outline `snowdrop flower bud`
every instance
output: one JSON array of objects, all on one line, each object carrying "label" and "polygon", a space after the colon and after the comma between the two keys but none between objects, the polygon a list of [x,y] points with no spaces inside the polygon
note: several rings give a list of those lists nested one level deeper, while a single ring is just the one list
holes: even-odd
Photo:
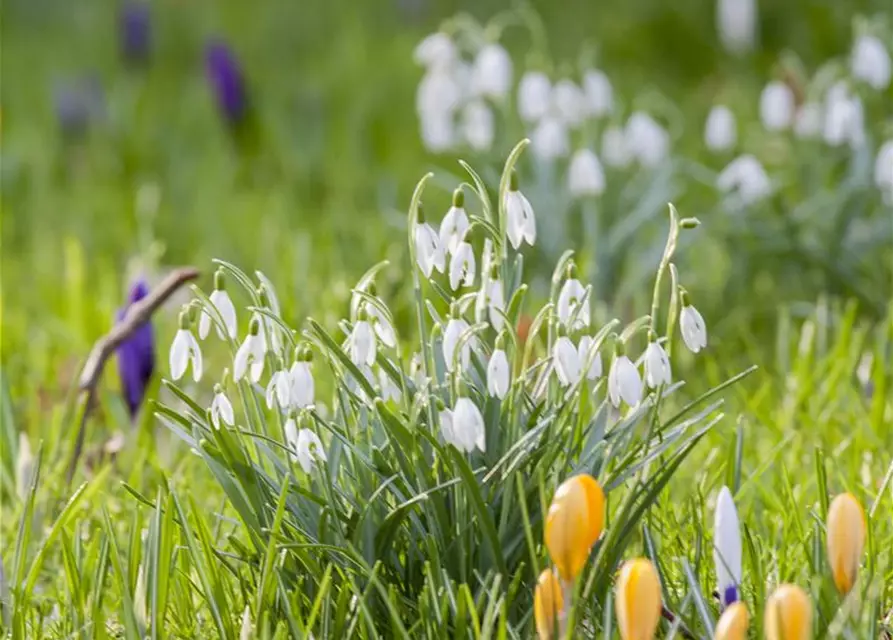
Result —
[{"label": "snowdrop flower bud", "polygon": [[495,132],[495,127],[493,114],[489,107],[481,100],[475,100],[466,104],[462,111],[462,120],[461,124],[464,140],[472,150],[480,152],[489,150],[493,143]]},{"label": "snowdrop flower bud", "polygon": [[295,360],[289,371],[290,389],[289,395],[292,405],[298,408],[303,408],[313,404],[315,395],[315,385],[312,373],[312,352],[308,346],[296,348]]},{"label": "snowdrop flower bud", "polygon": [[682,297],[682,301],[683,307],[680,313],[680,329],[684,342],[689,350],[693,353],[697,353],[702,349],[706,347],[707,341],[707,331],[703,318],[696,308],[689,304],[687,293],[683,292]]},{"label": "snowdrop flower bud", "polygon": [[381,393],[381,397],[384,402],[399,402],[403,396],[401,390],[397,385],[385,371],[383,368],[379,368],[378,375],[378,382]]},{"label": "snowdrop flower bud", "polygon": [[772,81],[766,85],[761,94],[759,109],[761,121],[768,131],[780,131],[788,128],[791,124],[794,116],[795,102],[793,91],[786,83],[779,81]]},{"label": "snowdrop flower bud", "polygon": [[652,563],[643,557],[624,562],[615,586],[615,606],[619,630],[622,640],[653,640],[660,619],[662,610],[661,588],[657,573]]},{"label": "snowdrop flower bud", "polygon": [[843,144],[849,144],[854,147],[862,144],[865,138],[864,125],[864,112],[861,100],[851,93],[844,82],[839,82],[829,89],[826,99],[823,135],[825,142],[833,146],[839,146]]},{"label": "snowdrop flower bud", "polygon": [[714,640],[746,640],[749,619],[746,605],[742,602],[736,602],[725,609],[717,624],[714,636]]},{"label": "snowdrop flower bud", "polygon": [[491,43],[484,46],[478,53],[474,61],[471,73],[471,89],[474,95],[501,100],[507,95],[511,87],[512,79],[512,62],[507,51],[497,43]]},{"label": "snowdrop flower bud", "polygon": [[585,369],[587,379],[591,380],[595,380],[603,374],[603,367],[601,355],[598,351],[592,352],[594,344],[594,339],[588,335],[581,336],[578,346],[578,350],[581,366]]},{"label": "snowdrop flower bud", "polygon": [[626,128],[626,143],[630,152],[639,162],[643,167],[654,167],[661,163],[668,155],[670,141],[668,132],[650,116],[642,112],[634,112],[628,120]]},{"label": "snowdrop flower bud", "polygon": [[236,353],[233,370],[233,378],[235,382],[240,381],[245,374],[249,372],[249,379],[254,383],[258,382],[263,372],[266,349],[266,343],[260,332],[260,321],[257,317],[253,317],[250,322],[248,334]]},{"label": "snowdrop flower bud", "polygon": [[533,122],[538,120],[546,114],[549,108],[551,99],[551,84],[549,79],[543,72],[529,71],[521,79],[518,90],[518,111],[521,119],[527,122]]},{"label": "snowdrop flower bud", "polygon": [[349,349],[351,361],[358,366],[365,364],[371,367],[376,358],[377,345],[376,336],[369,323],[368,319],[368,315],[365,306],[360,308],[357,318],[349,338]]},{"label": "snowdrop flower bud", "polygon": [[[209,297],[210,302],[221,315],[227,334],[231,339],[235,339],[237,331],[237,324],[235,307],[225,288],[225,277],[222,269],[218,269],[214,276],[214,290]],[[199,338],[204,340],[209,333],[212,319],[208,311],[203,309],[199,321]],[[218,326],[217,333],[222,340],[226,337]]]},{"label": "snowdrop flower bud", "polygon": [[890,85],[892,69],[890,54],[883,42],[875,36],[865,34],[858,37],[854,44],[851,56],[851,71],[853,76],[865,82],[875,89],[880,91],[884,90]]},{"label": "snowdrop flower bud", "polygon": [[[454,315],[447,323],[443,338],[442,347],[444,362],[448,371],[452,371],[454,366],[456,350],[460,336],[469,328],[468,323],[463,319]],[[468,367],[470,360],[470,346],[467,340],[463,346],[460,355],[460,366],[464,369]]]},{"label": "snowdrop flower bud", "polygon": [[724,48],[731,53],[738,54],[750,50],[754,45],[757,16],[756,0],[718,0],[716,17],[717,23],[717,29]]},{"label": "snowdrop flower bud", "polygon": [[579,126],[585,119],[587,110],[586,99],[582,90],[572,81],[568,79],[562,79],[556,83],[552,91],[552,106],[554,111],[563,123],[572,128]]},{"label": "snowdrop flower bud", "polygon": [[198,342],[191,332],[188,312],[183,310],[179,318],[179,327],[171,346],[169,360],[172,380],[178,380],[182,377],[191,362],[194,382],[199,382],[202,375],[202,356]]},{"label": "snowdrop flower bud", "polygon": [[451,254],[455,253],[460,243],[463,242],[470,225],[468,216],[464,208],[464,193],[462,188],[457,188],[453,194],[452,205],[445,215],[441,223],[439,234],[440,243],[444,250]]},{"label": "snowdrop flower bud", "polygon": [[864,513],[860,504],[852,494],[844,493],[835,497],[830,506],[827,517],[827,548],[829,561],[836,587],[842,595],[846,595],[855,584],[866,539],[866,527]]},{"label": "snowdrop flower bud", "polygon": [[742,547],[738,514],[730,490],[724,486],[720,491],[717,501],[714,517],[714,546],[713,555],[717,576],[717,586],[722,606],[727,607],[740,599],[739,591],[742,579],[741,561],[742,557]]},{"label": "snowdrop flower bud", "polygon": [[290,405],[291,379],[289,372],[280,359],[280,369],[272,374],[266,390],[265,397],[267,408],[272,410],[275,402],[282,409],[288,409]]},{"label": "snowdrop flower bud", "polygon": [[569,152],[569,139],[566,124],[559,118],[550,114],[543,117],[530,135],[531,145],[531,151],[542,161],[550,162],[566,156]]},{"label": "snowdrop flower bud", "polygon": [[475,258],[472,246],[466,242],[461,242],[452,256],[450,263],[449,275],[450,285],[453,290],[458,289],[460,285],[466,286],[472,286],[474,283],[476,268]]},{"label": "snowdrop flower bud", "polygon": [[419,206],[418,218],[414,233],[416,256],[417,264],[426,278],[430,278],[433,269],[443,273],[445,266],[445,254],[438,235],[430,225],[424,221],[424,214]]},{"label": "snowdrop flower bud", "polygon": [[15,469],[15,486],[17,495],[21,500],[25,499],[30,489],[31,480],[34,466],[34,457],[31,450],[29,441],[27,435],[23,432],[19,432],[19,438]]},{"label": "snowdrop flower bud", "polygon": [[220,429],[220,425],[221,421],[227,425],[233,426],[235,423],[233,406],[225,394],[222,385],[215,383],[214,392],[214,396],[210,408],[210,414],[212,423],[215,428]]},{"label": "snowdrop flower bud", "polygon": [[503,400],[508,391],[510,382],[510,370],[506,353],[502,347],[502,343],[498,341],[497,346],[490,359],[487,370],[487,384],[488,392],[491,397],[497,397]]},{"label": "snowdrop flower bud", "polygon": [[570,584],[578,577],[589,556],[591,548],[601,535],[604,527],[605,515],[605,497],[602,488],[596,479],[587,474],[578,474],[564,481],[557,489],[547,513],[544,536],[546,546],[562,580]]},{"label": "snowdrop flower bud", "polygon": [[732,161],[717,177],[717,186],[721,191],[733,195],[741,206],[747,206],[758,202],[771,194],[772,190],[772,184],[768,176],[760,163],[753,155],[745,154]]},{"label": "snowdrop flower bud", "polygon": [[[130,336],[121,343],[116,350],[120,380],[125,399],[131,418],[135,419],[143,401],[155,367],[155,351],[152,324],[147,320],[133,331]],[[116,322],[122,322],[131,305],[146,297],[150,291],[144,280],[138,280],[131,288],[127,305],[117,311]]]},{"label": "snowdrop flower bud", "polygon": [[583,78],[583,90],[585,98],[585,105],[588,115],[598,118],[609,114],[613,109],[613,100],[614,102],[613,89],[611,83],[607,76],[601,70],[591,70],[586,72]]},{"label": "snowdrop flower bud", "polygon": [[795,117],[794,126],[794,132],[797,137],[801,139],[809,139],[817,137],[822,131],[823,120],[822,105],[813,102],[809,102],[804,104],[799,108]]},{"label": "snowdrop flower bud", "polygon": [[616,168],[623,168],[629,165],[631,158],[631,154],[627,143],[625,131],[622,128],[614,126],[610,126],[603,131],[602,140],[602,158],[608,166]]},{"label": "snowdrop flower bud", "polygon": [[559,640],[559,619],[564,607],[563,596],[560,582],[554,571],[550,569],[544,569],[538,578],[535,590],[534,610],[536,627],[539,640]]},{"label": "snowdrop flower bud", "polygon": [[536,239],[536,223],[533,209],[526,197],[518,189],[518,180],[517,175],[514,171],[511,177],[510,186],[505,196],[505,207],[507,219],[507,234],[514,249],[518,250],[522,242],[525,241],[533,247]]},{"label": "snowdrop flower bud", "polygon": [[636,405],[640,402],[643,390],[641,378],[635,365],[623,352],[622,346],[618,343],[615,347],[615,352],[608,375],[608,389],[610,401],[618,409],[622,401],[631,407]]},{"label": "snowdrop flower bud", "polygon": [[885,142],[881,147],[876,157],[874,169],[874,180],[876,185],[885,195],[889,201],[893,201],[893,139]]},{"label": "snowdrop flower bud", "polygon": [[576,266],[571,262],[568,266],[566,279],[559,294],[557,305],[557,311],[559,322],[571,331],[586,328],[591,324],[591,314],[587,291],[576,277]]},{"label": "snowdrop flower bud", "polygon": [[565,334],[558,338],[553,347],[552,360],[554,369],[561,385],[567,387],[577,383],[581,378],[581,366],[579,352],[574,346],[571,340]]},{"label": "snowdrop flower bud", "polygon": [[713,108],[708,116],[705,127],[705,141],[706,145],[709,150],[719,152],[731,149],[735,144],[737,140],[736,122],[733,114],[730,109],[721,105],[713,107]]},{"label": "snowdrop flower bud", "polygon": [[571,160],[568,172],[568,190],[573,197],[579,198],[600,195],[605,190],[605,180],[604,171],[595,153],[589,149],[585,148],[576,151]]},{"label": "snowdrop flower bud", "polygon": [[482,414],[472,400],[462,395],[456,402],[451,415],[451,428],[448,432],[452,439],[447,441],[461,451],[470,453],[477,447],[481,452],[485,452],[485,426]]},{"label": "snowdrop flower bud", "polygon": [[779,587],[767,601],[765,611],[764,627],[767,640],[812,640],[812,606],[808,596],[798,585],[784,584]]},{"label": "snowdrop flower bud", "polygon": [[671,369],[668,356],[662,345],[652,337],[646,349],[644,361],[645,369],[645,378],[647,383],[650,388],[656,388],[662,384],[671,384]]},{"label": "snowdrop flower bud", "polygon": [[416,47],[413,54],[414,61],[420,66],[441,68],[450,66],[457,59],[457,51],[455,45],[451,39],[447,34],[440,32],[436,32],[424,38]]}]

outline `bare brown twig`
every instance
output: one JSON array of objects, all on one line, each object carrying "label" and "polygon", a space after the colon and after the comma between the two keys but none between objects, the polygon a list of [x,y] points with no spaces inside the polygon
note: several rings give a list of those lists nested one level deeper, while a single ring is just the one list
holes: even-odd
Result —
[{"label": "bare brown twig", "polygon": [[198,269],[191,267],[183,267],[172,272],[144,298],[132,304],[121,321],[115,324],[110,331],[95,342],[82,370],[78,385],[84,403],[78,432],[71,461],[67,473],[67,482],[71,481],[83,448],[86,424],[95,403],[96,389],[100,381],[105,364],[120,344],[126,340],[137,328],[150,319],[154,313],[180,286],[198,277],[201,273]]}]

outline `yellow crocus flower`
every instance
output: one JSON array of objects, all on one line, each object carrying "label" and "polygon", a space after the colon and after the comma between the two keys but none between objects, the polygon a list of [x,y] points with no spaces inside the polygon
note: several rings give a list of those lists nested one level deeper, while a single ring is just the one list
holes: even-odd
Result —
[{"label": "yellow crocus flower", "polygon": [[660,619],[662,608],[661,588],[656,570],[649,560],[638,558],[626,562],[622,567],[615,588],[615,603],[619,629],[623,640],[653,640]]},{"label": "yellow crocus flower", "polygon": [[864,513],[858,501],[852,494],[844,493],[835,497],[830,506],[827,519],[827,545],[828,557],[835,584],[840,593],[845,595],[850,591],[856,580],[866,537],[866,526]]},{"label": "yellow crocus flower", "polygon": [[714,635],[714,640],[745,640],[747,635],[748,621],[749,621],[747,609],[743,602],[739,602],[734,603],[726,608],[719,620]]},{"label": "yellow crocus flower", "polygon": [[553,570],[547,568],[539,576],[535,591],[534,609],[537,633],[540,640],[551,640],[558,637],[557,633],[559,629],[559,618],[563,610],[564,603],[561,586],[558,578]]},{"label": "yellow crocus flower", "polygon": [[605,501],[603,489],[594,478],[586,474],[581,474],[570,478],[560,485],[555,494],[547,515],[545,529],[545,542],[553,562],[558,569],[561,579],[567,582],[573,582],[581,571],[589,555],[591,548],[601,534],[604,526],[605,512]]},{"label": "yellow crocus flower", "polygon": [[785,584],[780,586],[770,597],[766,604],[764,627],[766,640],[811,640],[812,616],[812,606],[809,598],[805,591],[796,585]]}]

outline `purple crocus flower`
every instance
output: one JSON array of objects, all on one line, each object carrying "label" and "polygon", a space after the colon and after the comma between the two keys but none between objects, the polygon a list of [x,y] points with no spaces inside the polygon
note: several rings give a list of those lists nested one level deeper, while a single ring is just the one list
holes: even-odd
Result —
[{"label": "purple crocus flower", "polygon": [[53,95],[55,110],[60,129],[64,137],[69,140],[78,140],[85,136],[93,122],[103,117],[104,107],[104,98],[101,82],[96,75],[89,76],[56,82]]},{"label": "purple crocus flower", "polygon": [[234,125],[239,124],[245,117],[248,107],[247,95],[242,73],[233,51],[223,42],[219,40],[212,40],[207,44],[205,52],[205,67],[208,80],[214,92],[220,110],[223,116],[229,124]]},{"label": "purple crocus flower", "polygon": [[[132,418],[136,417],[143,400],[154,369],[155,357],[153,330],[150,322],[147,321],[134,330],[128,338],[117,347],[117,354],[120,379],[126,402]],[[116,322],[120,322],[132,304],[144,298],[149,292],[146,282],[140,278],[131,288],[128,304],[117,312]]]},{"label": "purple crocus flower", "polygon": [[142,63],[149,59],[151,47],[151,13],[148,3],[138,0],[127,0],[120,6],[119,21],[119,33],[121,52],[125,60],[132,63]]}]

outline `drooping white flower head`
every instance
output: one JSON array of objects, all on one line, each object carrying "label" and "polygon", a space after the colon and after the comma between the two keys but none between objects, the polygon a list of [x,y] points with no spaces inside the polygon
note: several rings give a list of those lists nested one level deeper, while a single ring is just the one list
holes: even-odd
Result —
[{"label": "drooping white flower head", "polygon": [[507,234],[514,249],[517,250],[524,241],[533,246],[536,239],[536,222],[534,212],[528,200],[518,189],[517,173],[512,172],[510,186],[505,196],[505,205],[507,220]]},{"label": "drooping white flower head", "polygon": [[440,117],[452,117],[462,102],[463,90],[454,67],[434,68],[427,71],[417,87],[416,100],[416,108],[419,118],[423,121]]},{"label": "drooping white flower head", "polygon": [[580,381],[581,377],[581,364],[578,350],[567,336],[563,335],[558,338],[553,346],[552,359],[552,364],[560,384],[565,387],[573,385]]},{"label": "drooping white flower head", "polygon": [[840,146],[847,143],[852,147],[858,147],[865,142],[864,113],[863,105],[859,97],[851,93],[845,82],[841,81],[832,86],[827,93],[825,107],[825,117],[823,131],[823,137],[826,143],[832,146]]},{"label": "drooping white flower head", "polygon": [[[379,340],[385,345],[392,348],[396,346],[397,339],[395,331],[384,303],[377,295],[377,288],[374,281],[370,281],[363,284],[357,284],[363,288],[353,290],[350,307],[351,313],[351,320],[355,321],[359,308],[365,304],[370,324],[371,324]],[[384,308],[380,308],[378,304],[364,302],[364,297],[361,292],[373,297]]]},{"label": "drooping white flower head", "polygon": [[608,126],[602,134],[602,152],[601,157],[608,166],[616,168],[623,168],[628,166],[631,161],[632,157],[627,141],[625,130],[616,126]]},{"label": "drooping white flower head", "polygon": [[376,335],[368,320],[368,313],[365,306],[361,306],[359,312],[348,340],[349,346],[349,354],[352,362],[358,366],[365,365],[371,367],[375,362],[377,351],[377,342]]},{"label": "drooping white flower head", "polygon": [[626,144],[629,151],[643,167],[655,167],[666,159],[669,154],[670,139],[667,131],[649,115],[643,112],[635,112],[630,117],[626,126]]},{"label": "drooping white flower head", "polygon": [[543,117],[538,123],[530,135],[530,148],[532,153],[542,161],[551,162],[564,157],[569,153],[570,143],[566,124],[558,117],[550,113]]},{"label": "drooping white flower head", "polygon": [[542,118],[547,112],[550,106],[552,89],[550,80],[546,74],[536,71],[528,71],[521,79],[518,89],[518,111],[521,119],[527,122],[535,122]]},{"label": "drooping white flower head", "polygon": [[485,276],[480,290],[475,301],[475,318],[477,322],[484,322],[487,318],[496,331],[500,331],[504,325],[505,302],[502,284],[498,274],[498,269],[497,265],[492,265],[488,276]]},{"label": "drooping white flower head", "polygon": [[608,387],[609,399],[616,408],[623,402],[632,407],[638,404],[641,400],[643,389],[642,381],[636,366],[625,354],[615,353],[610,368],[608,378]]},{"label": "drooping white flower head", "polygon": [[426,221],[425,223],[421,208],[418,213],[418,221],[416,225],[414,235],[417,264],[426,278],[430,278],[431,274],[434,269],[442,273],[445,267],[445,253],[437,233]]},{"label": "drooping white flower head", "polygon": [[706,347],[707,341],[707,331],[703,318],[694,306],[688,303],[687,296],[684,292],[682,298],[683,305],[680,315],[680,329],[684,342],[690,351],[697,353],[702,349]]},{"label": "drooping white flower head", "polygon": [[646,349],[644,360],[645,376],[647,385],[652,388],[656,388],[662,384],[670,384],[672,380],[671,368],[668,355],[661,344],[655,340],[651,340]]},{"label": "drooping white flower head", "polygon": [[450,37],[446,34],[442,32],[436,32],[427,36],[416,46],[413,56],[414,60],[418,65],[430,68],[443,68],[451,66],[457,59],[458,53],[455,45]]},{"label": "drooping white flower head", "polygon": [[738,54],[751,50],[754,44],[757,21],[757,11],[756,0],[718,0],[716,17],[718,34],[725,49],[731,53]]},{"label": "drooping white flower head", "polygon": [[286,440],[291,451],[292,460],[298,462],[304,472],[310,474],[316,462],[327,462],[327,456],[321,441],[315,432],[308,428],[298,430],[294,418],[289,418],[285,426]]},{"label": "drooping white flower head", "polygon": [[427,150],[433,153],[442,153],[451,149],[457,144],[457,136],[451,112],[438,112],[431,114],[420,114],[420,121],[422,142]]},{"label": "drooping white flower head", "polygon": [[570,331],[586,328],[591,324],[591,314],[587,290],[576,277],[576,267],[571,263],[568,268],[568,276],[560,291],[557,303],[557,311],[559,322]]},{"label": "drooping white flower head", "polygon": [[273,373],[267,386],[265,396],[266,404],[268,409],[272,410],[274,404],[278,404],[280,409],[287,410],[291,404],[291,377],[289,371],[285,369],[284,364],[281,369]]},{"label": "drooping white flower head", "polygon": [[215,428],[219,429],[221,422],[232,427],[235,423],[233,407],[220,384],[216,384],[214,390],[214,396],[210,408],[210,414],[212,423]]},{"label": "drooping white flower head", "polygon": [[[214,290],[209,297],[210,303],[215,307],[223,321],[226,332],[221,331],[220,326],[216,327],[218,336],[223,339],[228,335],[231,339],[235,339],[237,330],[237,324],[235,307],[225,288],[224,272],[219,268],[214,277]],[[203,309],[199,321],[199,337],[203,340],[207,337],[212,321],[211,315]]]},{"label": "drooping white flower head", "polygon": [[199,382],[202,376],[203,368],[202,356],[199,344],[191,332],[189,319],[187,310],[180,313],[179,328],[172,343],[169,356],[169,362],[172,380],[179,380],[184,374],[187,368],[191,362],[194,382]]},{"label": "drooping white flower head", "polygon": [[410,363],[410,377],[417,388],[421,389],[426,386],[427,380],[422,360],[422,354],[418,352],[413,354]]},{"label": "drooping white flower head", "polygon": [[295,359],[289,371],[290,387],[290,399],[293,406],[297,408],[303,408],[314,404],[315,394],[315,384],[312,372],[312,352],[308,346],[296,348]]},{"label": "drooping white flower head", "polygon": [[481,152],[489,150],[492,146],[495,134],[494,116],[490,108],[481,100],[474,100],[465,104],[461,114],[461,128],[464,140],[473,151]]},{"label": "drooping white flower head", "polygon": [[775,80],[768,83],[763,90],[761,94],[759,107],[760,117],[764,127],[769,131],[781,131],[790,127],[793,121],[795,108],[795,97],[792,90],[785,82]]},{"label": "drooping white flower head", "polygon": [[587,115],[597,118],[605,116],[611,113],[613,109],[614,99],[612,84],[604,72],[594,69],[586,72],[583,77],[583,90],[585,97],[585,103]]},{"label": "drooping white flower head", "polygon": [[794,132],[797,137],[801,139],[810,139],[818,137],[821,134],[823,126],[823,112],[821,104],[813,102],[807,102],[800,107],[795,115],[794,128]]},{"label": "drooping white flower head", "polygon": [[472,246],[466,242],[461,242],[451,257],[449,273],[450,286],[454,290],[458,289],[460,285],[468,287],[473,286],[476,272],[476,262]]},{"label": "drooping white flower head", "polygon": [[440,225],[439,236],[440,242],[445,251],[453,254],[464,240],[470,226],[468,215],[464,208],[464,193],[460,186],[454,191],[453,196],[452,205],[445,215]]},{"label": "drooping white flower head", "polygon": [[488,392],[491,397],[497,397],[503,400],[508,391],[510,383],[510,369],[506,353],[497,343],[497,349],[495,349],[488,364],[487,373],[487,386]]},{"label": "drooping white flower head", "polygon": [[722,105],[718,105],[713,107],[708,116],[705,127],[705,144],[709,150],[717,152],[726,151],[735,146],[737,139],[737,133],[735,116],[728,107]]},{"label": "drooping white flower head", "polygon": [[585,119],[587,112],[586,98],[581,88],[569,79],[562,79],[557,82],[552,90],[552,111],[565,126],[576,129]]},{"label": "drooping white flower head", "polygon": [[400,388],[394,381],[385,371],[383,368],[379,368],[378,373],[378,382],[382,399],[386,402],[399,402],[403,396]]},{"label": "drooping white flower head", "polygon": [[[445,365],[448,371],[452,371],[454,367],[456,351],[460,337],[469,327],[468,323],[461,317],[451,317],[447,323],[443,336],[442,349]],[[468,368],[470,361],[470,344],[466,340],[459,355],[460,365],[464,370]]]},{"label": "drooping white flower head", "polygon": [[594,152],[587,148],[583,148],[574,153],[568,169],[568,189],[571,195],[577,198],[600,195],[605,190],[605,178],[604,171],[598,158]]},{"label": "drooping white flower head", "polygon": [[458,398],[452,412],[452,433],[455,440],[451,443],[459,449],[470,454],[476,447],[483,453],[486,447],[485,438],[485,425],[483,417],[479,409],[470,398],[463,396]]},{"label": "drooping white flower head", "polygon": [[34,459],[27,434],[23,431],[19,433],[18,448],[15,467],[15,486],[17,495],[21,500],[25,500],[27,496],[31,486],[34,467]]},{"label": "drooping white flower head", "polygon": [[714,527],[714,560],[717,576],[718,590],[722,606],[726,607],[740,599],[739,591],[742,579],[742,546],[738,514],[730,490],[724,486],[720,491],[716,504]]},{"label": "drooping white flower head", "polygon": [[578,346],[578,350],[581,367],[585,370],[587,379],[592,380],[598,379],[603,373],[603,367],[601,355],[597,350],[593,352],[594,340],[591,335],[585,335],[581,337]]},{"label": "drooping white flower head", "polygon": [[[274,316],[281,317],[281,308],[272,282],[261,271],[254,271],[260,283],[257,293],[261,305],[271,312]],[[262,316],[261,333],[264,337],[266,348],[274,353],[281,354],[283,349],[283,340],[282,331],[279,325],[270,318],[266,316]]]},{"label": "drooping white flower head", "polygon": [[233,378],[235,382],[239,381],[248,373],[251,382],[256,383],[260,380],[263,371],[266,352],[266,343],[260,331],[260,320],[256,316],[251,319],[248,334],[236,353],[233,369]]},{"label": "drooping white flower head", "polygon": [[860,79],[878,91],[883,91],[889,86],[893,72],[890,53],[882,41],[873,35],[863,34],[858,37],[854,44],[851,56],[850,66],[853,77]]},{"label": "drooping white flower head", "polygon": [[717,187],[725,193],[736,196],[739,204],[746,206],[758,202],[772,193],[772,184],[761,164],[753,155],[745,154],[732,161],[717,177]]},{"label": "drooping white flower head", "polygon": [[877,187],[888,198],[888,202],[893,201],[893,139],[885,142],[880,148],[876,157],[874,168],[874,180]]},{"label": "drooping white flower head", "polygon": [[471,76],[471,90],[474,95],[491,98],[500,101],[506,97],[511,87],[513,68],[511,59],[507,51],[499,43],[489,43],[480,49],[474,61]]}]

